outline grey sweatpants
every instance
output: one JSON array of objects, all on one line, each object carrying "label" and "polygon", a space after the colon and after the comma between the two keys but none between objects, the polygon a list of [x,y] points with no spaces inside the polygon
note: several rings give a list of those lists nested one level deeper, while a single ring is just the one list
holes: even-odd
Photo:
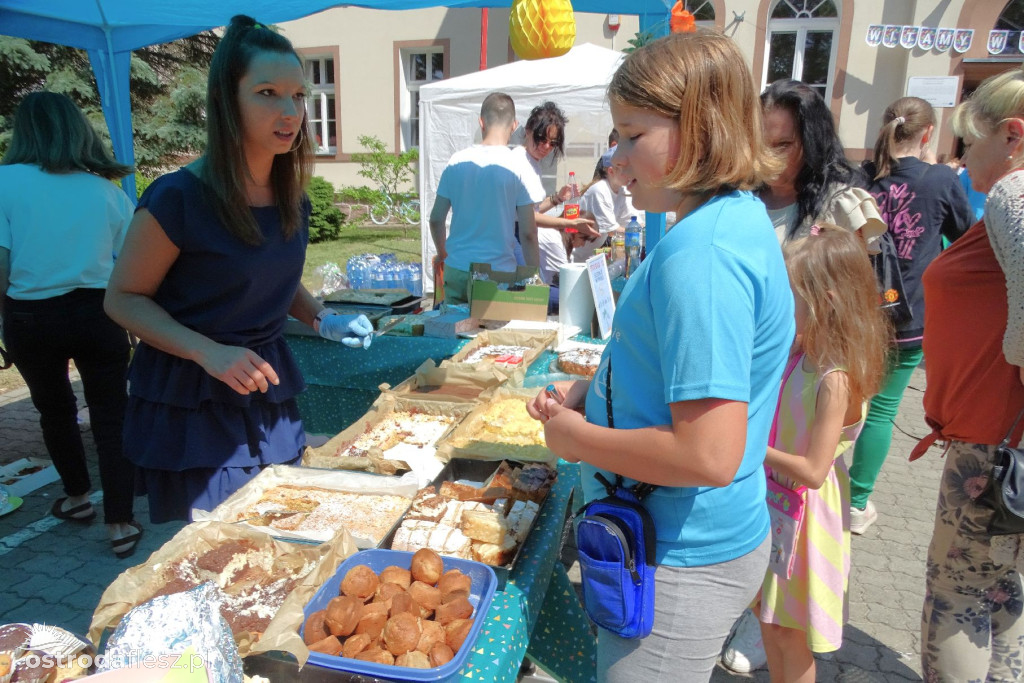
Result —
[{"label": "grey sweatpants", "polygon": [[732,626],[760,590],[768,565],[770,540],[767,536],[760,546],[746,555],[727,562],[706,566],[685,568],[660,565],[655,574],[655,619],[652,633],[646,638],[638,640],[623,639],[603,629],[598,629],[597,679],[602,683],[649,683],[669,680],[675,683],[707,683],[725,640]]}]

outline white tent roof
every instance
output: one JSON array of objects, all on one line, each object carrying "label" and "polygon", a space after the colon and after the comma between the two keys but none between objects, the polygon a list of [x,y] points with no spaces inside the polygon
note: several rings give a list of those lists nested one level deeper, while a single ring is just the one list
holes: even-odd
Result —
[{"label": "white tent roof", "polygon": [[519,123],[524,124],[532,108],[548,100],[554,101],[566,114],[569,120],[566,132],[567,148],[579,150],[591,144],[594,153],[586,155],[586,161],[567,154],[581,182],[588,182],[597,158],[605,148],[612,125],[606,95],[608,83],[624,56],[621,52],[586,43],[575,46],[562,57],[516,62],[422,86],[420,90],[420,194],[422,211],[421,228],[425,291],[432,288],[430,265],[434,251],[428,221],[441,174],[452,154],[479,141],[479,111],[484,98],[491,92],[499,91],[510,95],[515,102]]}]

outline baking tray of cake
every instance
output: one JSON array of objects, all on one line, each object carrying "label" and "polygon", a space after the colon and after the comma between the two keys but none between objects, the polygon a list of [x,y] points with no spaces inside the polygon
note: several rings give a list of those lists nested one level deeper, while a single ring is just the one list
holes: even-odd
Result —
[{"label": "baking tray of cake", "polygon": [[272,464],[211,511],[193,510],[194,521],[215,521],[234,524],[290,541],[320,543],[331,539],[342,526],[348,531],[359,548],[375,547],[394,532],[419,487],[419,483],[415,476],[391,477],[358,472],[327,470]]},{"label": "baking tray of cake", "polygon": [[474,339],[441,365],[461,363],[480,365],[490,365],[507,375],[517,375],[521,376],[527,367],[547,348],[557,339],[557,330],[502,330],[485,330],[477,334]]},{"label": "baking tray of cake", "polygon": [[[454,459],[449,461],[431,485],[420,490],[395,531],[381,543],[381,547],[402,550],[415,550],[421,547],[430,547],[442,555],[474,560],[490,565],[497,577],[499,590],[503,589],[510,573],[516,565],[524,544],[541,513],[557,477],[557,471],[552,467],[538,463]],[[508,517],[503,514],[509,491],[515,492]]]},{"label": "baking tray of cake", "polygon": [[380,394],[367,412],[348,427],[318,448],[305,450],[302,463],[305,467],[341,470],[362,470],[379,474],[394,474],[411,470],[423,483],[432,480],[442,470],[443,462],[436,455],[438,445],[477,404],[476,402],[427,400],[412,395],[400,396],[387,392]]},{"label": "baking tray of cake", "polygon": [[537,389],[503,385],[496,388],[489,396],[488,401],[473,408],[455,428],[437,443],[437,457],[445,461],[457,458],[488,460],[492,461],[505,459],[523,462],[541,462],[553,465],[558,459],[546,446],[543,424],[528,414],[526,404],[537,396]]},{"label": "baking tray of cake", "polygon": [[189,523],[140,564],[121,573],[104,591],[93,614],[88,635],[91,642],[98,644],[105,631],[114,628],[131,609],[155,597],[189,590],[210,580],[222,591],[221,611],[232,631],[241,657],[260,652],[278,651],[289,652],[298,661],[305,662],[309,652],[298,633],[304,619],[302,610],[322,584],[335,574],[337,567],[357,550],[348,533],[340,532],[329,541],[319,545],[289,543],[274,538],[269,534],[233,524],[210,521]]}]

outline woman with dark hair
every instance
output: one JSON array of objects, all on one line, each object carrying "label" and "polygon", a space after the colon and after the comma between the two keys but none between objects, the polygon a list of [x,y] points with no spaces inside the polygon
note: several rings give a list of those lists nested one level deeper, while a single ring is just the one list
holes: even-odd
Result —
[{"label": "woman with dark hair", "polygon": [[77,418],[77,404],[68,376],[68,362],[73,359],[82,379],[98,456],[105,522],[113,552],[122,559],[133,553],[143,529],[133,518],[133,467],[122,455],[122,430],[126,399],[126,377],[130,347],[127,332],[104,314],[103,299],[114,261],[121,249],[133,209],[130,199],[112,181],[132,173],[132,168],[117,162],[104,148],[85,116],[68,96],[47,92],[27,94],[16,110],[10,147],[0,164],[0,308],[8,351],[28,386],[33,405],[37,408],[46,448],[62,480],[66,496],[56,499],[50,512],[59,519],[88,522],[97,516],[89,499],[91,484]]},{"label": "woman with dark hair", "polygon": [[143,194],[106,297],[107,312],[142,339],[129,370],[130,394],[125,426],[125,449],[138,467],[142,489],[150,496],[150,516],[155,523],[190,518],[192,508],[210,510],[269,464],[297,462],[306,441],[294,398],[305,386],[282,333],[288,314],[313,327],[321,336],[354,347],[369,347],[372,327],[364,316],[344,316],[319,304],[300,283],[307,241],[310,204],[305,192],[313,161],[305,110],[306,87],[300,60],[288,40],[246,16],[234,16],[211,62],[206,112],[208,141],[204,155],[191,165],[157,179]]},{"label": "woman with dark hair", "polygon": [[830,110],[817,92],[803,83],[793,80],[779,80],[771,84],[760,96],[765,116],[766,133],[769,143],[787,162],[784,171],[760,190],[759,195],[766,206],[781,242],[806,236],[814,222],[829,222],[860,233],[871,251],[877,251],[874,241],[886,230],[873,199],[866,191],[867,177],[846,158]]},{"label": "woman with dark hair", "polygon": [[556,193],[547,196],[541,180],[541,162],[552,153],[557,160],[564,155],[565,127],[568,120],[560,108],[553,102],[549,101],[535,107],[531,112],[524,127],[525,137],[523,146],[513,151],[522,156],[534,173],[523,179],[534,202],[541,266],[541,278],[548,284],[552,284],[561,266],[567,262],[566,252],[563,235],[568,231],[592,239],[598,238],[600,234],[594,227],[594,221],[585,217],[571,218],[548,215],[550,211],[571,197],[571,189],[567,184]]}]

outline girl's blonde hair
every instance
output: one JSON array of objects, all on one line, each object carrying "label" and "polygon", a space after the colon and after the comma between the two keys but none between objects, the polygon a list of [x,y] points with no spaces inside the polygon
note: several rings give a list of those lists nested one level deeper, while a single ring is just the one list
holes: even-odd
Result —
[{"label": "girl's blonde hair", "polygon": [[0,164],[34,164],[49,173],[89,172],[110,180],[115,180],[133,173],[133,168],[117,161],[106,149],[85,115],[69,97],[60,93],[41,91],[28,94],[23,98],[14,115],[13,134],[8,150]]},{"label": "girl's blonde hair", "polygon": [[969,98],[958,106],[954,111],[952,125],[955,134],[960,137],[970,135],[976,138],[986,137],[994,131],[1002,121],[1011,118],[1024,118],[1024,67],[1022,67],[985,79]]},{"label": "girl's blonde hair", "polygon": [[783,248],[792,289],[807,305],[807,318],[802,340],[804,352],[820,368],[841,367],[847,374],[852,397],[860,401],[878,392],[884,372],[886,354],[892,334],[889,320],[880,307],[877,281],[863,242],[855,233],[831,224],[815,225],[810,236],[789,242]]},{"label": "girl's blonde hair", "polygon": [[613,77],[608,90],[610,98],[625,105],[654,112],[677,121],[679,136],[678,160],[662,182],[662,186],[686,192],[719,192],[734,189],[754,189],[779,173],[784,165],[765,144],[758,93],[744,58],[735,43],[728,37],[707,29],[699,29],[695,32],[673,34],[648,44],[628,55]]},{"label": "girl's blonde hair", "polygon": [[875,180],[887,177],[898,163],[894,153],[897,145],[919,138],[929,126],[934,126],[936,121],[934,109],[926,100],[916,97],[905,97],[897,100],[888,106],[883,116],[883,125],[879,133],[874,150]]}]

